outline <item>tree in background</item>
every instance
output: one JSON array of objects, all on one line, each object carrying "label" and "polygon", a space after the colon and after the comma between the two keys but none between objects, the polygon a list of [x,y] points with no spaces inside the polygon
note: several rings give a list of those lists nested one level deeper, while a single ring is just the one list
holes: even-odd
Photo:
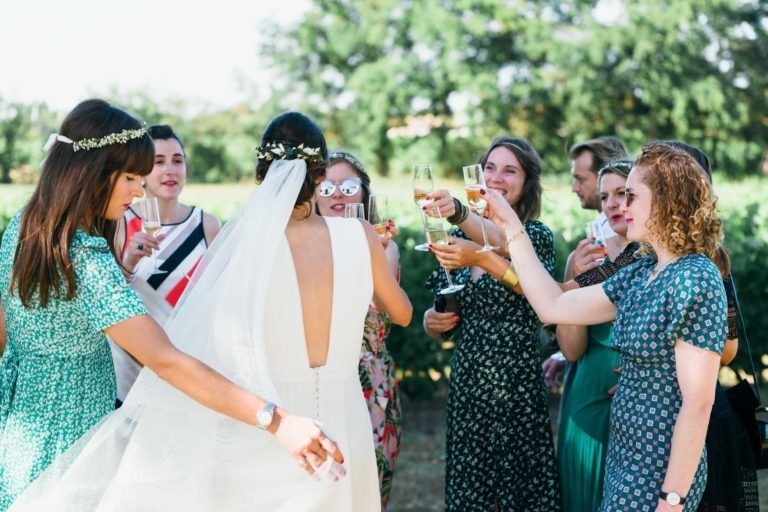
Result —
[{"label": "tree in background", "polygon": [[596,3],[576,0],[534,2],[522,0],[427,0],[406,3],[399,0],[314,0],[302,20],[292,28],[276,27],[261,50],[285,79],[276,83],[275,93],[321,120],[332,144],[347,146],[360,154],[385,176],[391,167],[407,169],[406,162],[430,160],[450,169],[473,159],[478,148],[499,132],[510,132],[530,138],[552,169],[565,171],[568,167],[564,148],[576,140],[615,132],[636,149],[650,138],[681,138],[700,146],[712,155],[717,168],[733,176],[757,174],[768,153],[767,75],[763,67],[768,58],[768,13],[762,0],[602,0]]},{"label": "tree in background", "polygon": [[31,107],[14,103],[7,103],[0,101],[0,183],[11,183],[11,171],[27,161],[29,157],[26,151],[25,144],[31,124]]}]

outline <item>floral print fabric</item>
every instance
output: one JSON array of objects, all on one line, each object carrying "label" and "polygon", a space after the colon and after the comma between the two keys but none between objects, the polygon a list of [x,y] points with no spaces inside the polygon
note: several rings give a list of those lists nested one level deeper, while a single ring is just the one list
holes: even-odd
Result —
[{"label": "floral print fabric", "polygon": [[390,494],[396,458],[399,453],[401,430],[401,410],[399,389],[396,378],[396,366],[385,344],[391,328],[391,323],[387,315],[370,306],[366,319],[360,358],[359,373],[363,392],[371,418],[382,505],[382,511],[386,510]]},{"label": "floral print fabric", "polygon": [[9,224],[0,247],[0,287],[8,337],[8,343],[0,365],[0,511],[5,511],[22,491],[61,453],[113,409],[115,397],[115,378],[110,351],[103,330],[133,316],[146,313],[141,300],[128,286],[118,267],[105,239],[77,232],[70,246],[70,255],[75,271],[77,289],[75,299],[68,301],[52,298],[46,307],[24,308],[15,294],[7,293],[19,228],[19,214]]},{"label": "floral print fabric", "polygon": [[[458,512],[518,511],[560,511],[560,494],[548,405],[537,344],[539,323],[536,315],[525,298],[485,273],[476,282],[471,279],[469,267],[452,272],[453,281],[466,286],[456,294],[460,307],[460,320],[451,367],[447,413],[446,510]],[[530,221],[524,225],[539,258],[551,275],[554,271],[555,257],[552,232],[539,221]],[[447,284],[442,268],[437,268],[426,285],[436,292]],[[461,230],[456,230],[454,236],[467,237]]]}]

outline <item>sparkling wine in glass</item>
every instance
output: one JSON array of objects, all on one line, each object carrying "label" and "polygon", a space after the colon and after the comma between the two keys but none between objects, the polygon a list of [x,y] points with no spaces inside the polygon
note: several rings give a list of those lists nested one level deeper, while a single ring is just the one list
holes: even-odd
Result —
[{"label": "sparkling wine in glass", "polygon": [[487,201],[480,192],[486,189],[482,165],[476,164],[467,166],[462,167],[468,201],[470,205],[480,216],[484,245],[478,252],[487,252],[499,248],[489,245],[483,217],[483,213],[487,206]]},{"label": "sparkling wine in glass", "polygon": [[588,246],[588,252],[594,256],[595,256],[594,261],[601,265],[605,262],[605,242],[603,232],[598,221],[586,222],[586,235],[590,242]]},{"label": "sparkling wine in glass", "polygon": [[[145,197],[141,203],[142,227],[143,231],[154,237],[162,227],[160,218],[158,202],[156,197]],[[150,275],[159,274],[165,274],[167,271],[159,269],[154,248],[151,253],[152,265],[153,270]]]},{"label": "sparkling wine in glass", "polygon": [[378,235],[383,236],[386,232],[386,226],[389,218],[388,211],[388,202],[386,196],[379,194],[372,194],[369,199],[368,218],[369,223],[373,226]]},{"label": "sparkling wine in glass", "polygon": [[[445,229],[442,217],[440,215],[439,209],[434,208],[427,214],[422,215],[427,239],[430,244],[439,245],[449,245],[449,240],[448,235]],[[444,295],[456,292],[464,288],[464,285],[458,285],[453,283],[449,270],[443,267],[448,283],[446,288],[439,290],[439,293]]]},{"label": "sparkling wine in glass", "polygon": [[[422,208],[431,202],[425,197],[434,191],[434,183],[431,164],[417,164],[413,166],[413,194],[415,203]],[[427,242],[415,246],[414,249],[425,252],[429,251]]]},{"label": "sparkling wine in glass", "polygon": [[345,218],[352,218],[365,219],[364,205],[361,203],[346,203],[345,206]]}]

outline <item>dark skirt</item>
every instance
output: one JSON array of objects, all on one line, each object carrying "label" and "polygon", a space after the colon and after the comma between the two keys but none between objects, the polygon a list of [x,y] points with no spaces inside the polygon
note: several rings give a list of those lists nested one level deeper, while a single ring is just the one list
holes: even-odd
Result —
[{"label": "dark skirt", "polygon": [[708,470],[706,487],[698,509],[699,512],[759,512],[759,503],[756,471],[754,458],[749,439],[739,418],[731,407],[724,389],[718,384],[716,390],[715,399],[706,438]]}]

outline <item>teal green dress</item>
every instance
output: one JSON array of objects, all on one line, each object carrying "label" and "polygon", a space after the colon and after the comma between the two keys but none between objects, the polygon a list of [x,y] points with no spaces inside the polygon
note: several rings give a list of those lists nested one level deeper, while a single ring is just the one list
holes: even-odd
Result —
[{"label": "teal green dress", "polygon": [[558,441],[558,463],[564,512],[596,511],[601,501],[610,423],[610,398],[607,391],[618,383],[618,374],[613,370],[619,366],[620,354],[613,346],[611,340],[612,330],[610,322],[588,327],[588,347],[573,370],[573,377],[569,392],[564,398]]},{"label": "teal green dress", "polygon": [[23,308],[17,295],[8,292],[21,215],[17,214],[11,221],[0,245],[0,288],[8,338],[7,346],[0,365],[0,511],[6,511],[15,499],[51,462],[113,409],[115,398],[115,377],[110,350],[103,330],[146,311],[142,302],[128,286],[104,238],[90,236],[78,230],[70,246],[70,255],[75,271],[77,289],[74,299],[68,301],[52,298],[46,307]]},{"label": "teal green dress", "polygon": [[[727,300],[719,270],[706,256],[691,253],[667,265],[652,282],[647,283],[656,262],[649,256],[621,270],[602,284],[605,294],[617,307],[612,343],[621,353],[619,385],[611,405],[611,417],[601,512],[653,512],[656,508],[670,457],[672,436],[682,401],[681,393],[677,378],[675,344],[680,340],[699,348],[721,354],[727,335]],[[683,510],[689,512],[696,511],[706,483],[707,463],[705,448],[700,455],[693,482],[687,494]]]}]

